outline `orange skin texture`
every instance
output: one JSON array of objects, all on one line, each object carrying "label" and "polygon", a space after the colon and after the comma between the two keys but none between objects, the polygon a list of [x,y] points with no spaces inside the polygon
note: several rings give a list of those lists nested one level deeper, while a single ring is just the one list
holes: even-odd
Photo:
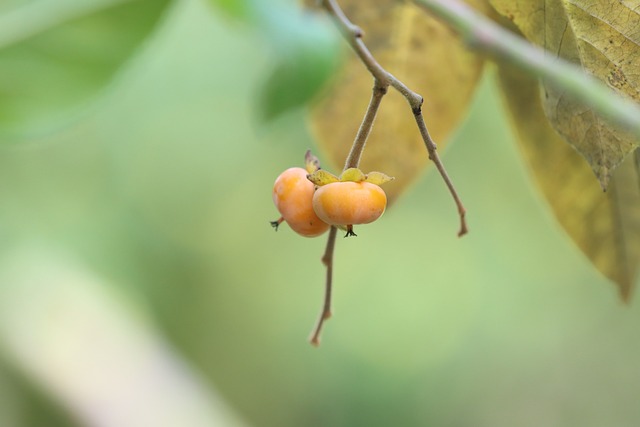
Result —
[{"label": "orange skin texture", "polygon": [[371,223],[380,217],[385,211],[387,200],[385,192],[377,185],[366,182],[335,182],[319,187],[313,197],[313,208],[321,220],[332,225],[350,225]]},{"label": "orange skin texture", "polygon": [[327,231],[330,226],[319,218],[313,209],[312,203],[314,192],[314,184],[307,179],[308,172],[304,168],[294,167],[286,170],[278,176],[274,184],[273,191],[273,200],[275,205],[283,218],[292,229],[299,234],[306,237],[315,237],[320,235]]}]

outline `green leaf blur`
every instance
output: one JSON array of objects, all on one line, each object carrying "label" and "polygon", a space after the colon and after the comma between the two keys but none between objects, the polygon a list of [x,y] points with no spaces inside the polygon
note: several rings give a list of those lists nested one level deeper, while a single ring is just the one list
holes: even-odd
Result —
[{"label": "green leaf blur", "polygon": [[214,6],[216,6],[220,10],[226,13],[230,16],[236,19],[246,19],[250,17],[252,10],[252,0],[211,0]]},{"label": "green leaf blur", "polygon": [[115,74],[139,47],[154,28],[170,0],[149,0],[133,1],[111,0],[66,0],[58,2],[47,0],[24,0],[0,11],[0,142],[44,134],[60,127],[71,119],[83,113],[87,107],[112,81]]},{"label": "green leaf blur", "polygon": [[259,116],[263,121],[271,121],[312,101],[338,69],[339,62],[338,51],[338,35],[334,28],[326,20],[307,12],[303,13],[296,8],[284,6],[276,7],[262,5],[261,27],[265,29],[271,43],[271,55],[275,64],[260,91],[258,108]]},{"label": "green leaf blur", "polygon": [[264,80],[261,84],[256,105],[257,118],[263,123],[270,122],[290,112],[304,107],[310,102],[314,100],[339,69],[339,35],[325,17],[301,8],[299,4],[290,0],[275,0],[267,2],[256,0],[209,0],[219,9],[235,19],[249,24],[258,31],[270,58],[265,65]]}]

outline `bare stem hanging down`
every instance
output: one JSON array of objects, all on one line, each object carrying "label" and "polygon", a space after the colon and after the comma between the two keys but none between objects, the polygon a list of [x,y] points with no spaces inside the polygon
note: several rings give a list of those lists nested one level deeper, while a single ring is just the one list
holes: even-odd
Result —
[{"label": "bare stem hanging down", "polygon": [[312,345],[317,346],[320,344],[320,334],[325,321],[331,317],[331,306],[332,284],[333,262],[333,256],[335,245],[337,229],[334,225],[330,229],[325,252],[321,260],[326,267],[326,280],[324,304],[317,323],[312,333],[310,340]]},{"label": "bare stem hanging down", "polygon": [[[466,234],[468,230],[465,218],[466,211],[446,170],[436,151],[436,145],[428,133],[422,112],[423,97],[409,89],[405,84],[383,68],[375,59],[362,39],[362,32],[360,28],[352,23],[345,15],[336,0],[322,0],[321,4],[333,19],[341,32],[374,79],[374,87],[372,99],[353,145],[346,164],[347,167],[357,167],[367,137],[372,127],[381,100],[388,87],[392,87],[405,97],[415,118],[430,158],[434,163],[452,196],[457,207],[460,219],[460,225],[458,236]],[[376,95],[379,90],[380,94]]]}]

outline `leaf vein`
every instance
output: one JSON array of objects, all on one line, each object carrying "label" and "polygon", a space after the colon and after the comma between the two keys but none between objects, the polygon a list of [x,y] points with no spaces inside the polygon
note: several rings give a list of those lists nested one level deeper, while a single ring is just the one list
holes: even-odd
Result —
[{"label": "leaf vein", "polygon": [[[616,25],[614,24],[615,20],[606,20],[602,17],[593,13],[589,10],[583,5],[579,3],[574,0],[569,0],[568,3],[577,9],[580,10],[591,17],[603,23],[626,39],[635,44],[638,45],[640,44],[640,40],[636,40],[626,33]],[[638,25],[629,25],[630,28],[640,28],[640,15],[634,10],[623,4],[622,4],[628,11],[632,13],[637,17]],[[623,13],[620,10],[619,13]],[[637,34],[636,32],[631,34]]]}]

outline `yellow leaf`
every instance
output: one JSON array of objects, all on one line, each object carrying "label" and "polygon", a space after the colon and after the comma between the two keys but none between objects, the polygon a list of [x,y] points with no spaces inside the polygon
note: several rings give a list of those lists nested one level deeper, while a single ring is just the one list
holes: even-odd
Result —
[{"label": "yellow leaf", "polygon": [[[633,100],[640,101],[640,74],[637,69],[640,61],[640,2],[636,0],[601,2],[587,2],[579,0],[490,0],[496,10],[514,23],[527,39],[536,44],[544,47],[552,54],[581,66],[589,73],[605,83],[616,92]],[[585,157],[605,189],[611,174],[624,158],[638,146],[639,141],[630,133],[613,126],[580,104],[567,97],[562,90],[543,84],[544,109],[554,128]]]},{"label": "yellow leaf", "polygon": [[[380,64],[424,98],[423,112],[431,134],[440,147],[444,147],[450,134],[462,118],[482,69],[482,60],[467,51],[462,42],[446,25],[440,23],[413,4],[399,0],[381,0],[373,2],[342,0],[341,4],[350,20],[364,30],[364,41]],[[410,183],[416,179],[429,161],[426,149],[417,129],[414,118],[406,100],[392,88],[383,100],[360,164],[361,170],[381,170],[397,178],[386,189],[390,201],[394,200]],[[350,58],[333,87],[311,113],[311,126],[321,148],[336,168],[342,168],[367,107],[373,86],[373,79],[353,53],[349,51]],[[474,6],[482,4],[481,0],[469,1]]]},{"label": "yellow leaf", "polygon": [[528,164],[530,172],[559,222],[573,240],[599,271],[616,283],[622,298],[628,300],[637,276],[640,259],[640,190],[637,171],[631,156],[613,173],[608,190],[604,193],[597,185],[593,185],[593,173],[578,153],[561,139],[545,117],[541,100],[538,96],[538,85],[536,81],[507,67],[501,67],[499,73],[501,87],[516,130],[522,153]]}]

